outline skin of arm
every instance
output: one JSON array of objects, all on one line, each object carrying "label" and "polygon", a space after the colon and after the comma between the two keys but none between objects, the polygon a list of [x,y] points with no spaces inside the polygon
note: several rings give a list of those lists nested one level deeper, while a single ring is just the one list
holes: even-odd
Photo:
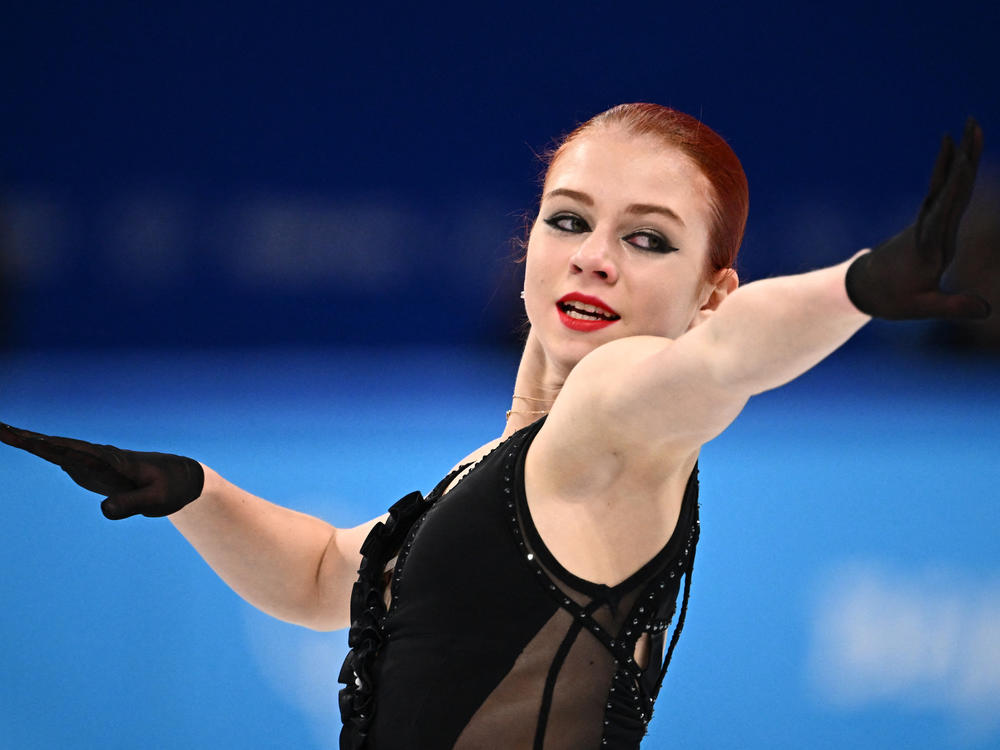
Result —
[{"label": "skin of arm", "polygon": [[703,325],[689,331],[690,339],[681,347],[707,348],[708,361],[714,372],[713,380],[745,397],[781,386],[809,370],[841,346],[872,318],[856,309],[847,296],[843,277],[856,256],[838,265],[803,274],[766,279],[746,285],[729,296]]},{"label": "skin of arm", "polygon": [[252,605],[277,618],[317,630],[333,630],[350,625],[349,608],[351,591],[361,559],[360,547],[372,527],[386,515],[353,528],[339,529],[319,519],[263,500],[230,483],[208,467],[204,467],[205,483],[201,498],[167,517],[217,574],[239,595]]},{"label": "skin of arm", "polygon": [[[585,357],[569,376],[549,421],[557,425],[572,420],[572,432],[585,441],[601,434],[622,447],[671,447],[685,454],[721,433],[737,416],[750,396],[780,386],[806,372],[844,343],[871,318],[857,310],[847,297],[843,278],[853,258],[841,264],[800,275],[772,278],[745,285],[728,296],[698,324],[676,339],[647,336],[632,337],[608,343]],[[561,412],[576,412],[571,418]]]}]

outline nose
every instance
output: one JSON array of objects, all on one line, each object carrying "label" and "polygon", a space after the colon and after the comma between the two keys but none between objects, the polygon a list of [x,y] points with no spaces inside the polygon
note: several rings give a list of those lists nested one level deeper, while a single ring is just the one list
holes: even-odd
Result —
[{"label": "nose", "polygon": [[618,271],[613,258],[612,239],[604,238],[595,233],[591,233],[580,244],[570,259],[571,271],[574,275],[592,275],[610,284],[616,283],[618,276]]}]

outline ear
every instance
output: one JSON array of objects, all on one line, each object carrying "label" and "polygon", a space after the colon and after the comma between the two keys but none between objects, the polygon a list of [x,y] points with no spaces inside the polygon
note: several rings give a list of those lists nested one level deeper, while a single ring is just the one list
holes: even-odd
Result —
[{"label": "ear", "polygon": [[731,268],[724,268],[714,273],[703,290],[702,305],[692,320],[688,330],[702,323],[710,317],[712,313],[716,310],[726,297],[738,288],[739,282],[738,276],[735,270]]}]

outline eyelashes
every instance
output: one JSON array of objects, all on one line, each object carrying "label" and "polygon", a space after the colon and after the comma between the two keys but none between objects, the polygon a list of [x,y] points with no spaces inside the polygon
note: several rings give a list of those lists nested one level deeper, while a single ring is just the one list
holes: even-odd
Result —
[{"label": "eyelashes", "polygon": [[574,214],[560,213],[549,218],[543,219],[545,223],[556,230],[569,233],[581,233],[590,231],[589,225],[580,217]]},{"label": "eyelashes", "polygon": [[[623,236],[622,239],[637,249],[653,253],[664,254],[678,251],[663,234],[653,229],[640,229]],[[581,217],[572,213],[561,212],[544,219],[545,224],[557,231],[569,234],[579,234],[591,231],[589,224]]]},{"label": "eyelashes", "polygon": [[639,230],[623,238],[628,242],[635,247],[651,252],[664,254],[678,251],[678,249],[670,244],[667,239],[657,232],[650,230]]}]

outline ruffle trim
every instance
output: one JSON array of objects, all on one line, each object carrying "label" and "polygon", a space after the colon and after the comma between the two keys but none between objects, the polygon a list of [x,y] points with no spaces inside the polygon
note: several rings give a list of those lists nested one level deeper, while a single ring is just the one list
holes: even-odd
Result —
[{"label": "ruffle trim", "polygon": [[377,654],[385,639],[384,623],[387,615],[383,594],[384,584],[383,573],[388,562],[397,555],[412,527],[432,507],[431,496],[426,501],[420,492],[411,492],[389,507],[389,517],[385,523],[379,522],[371,530],[361,548],[362,559],[359,571],[359,577],[352,590],[350,609],[352,624],[349,631],[348,642],[351,650],[347,654],[338,679],[345,687],[339,692],[339,703],[343,726],[340,741],[341,750],[359,750],[365,746],[375,709],[373,668]]}]

